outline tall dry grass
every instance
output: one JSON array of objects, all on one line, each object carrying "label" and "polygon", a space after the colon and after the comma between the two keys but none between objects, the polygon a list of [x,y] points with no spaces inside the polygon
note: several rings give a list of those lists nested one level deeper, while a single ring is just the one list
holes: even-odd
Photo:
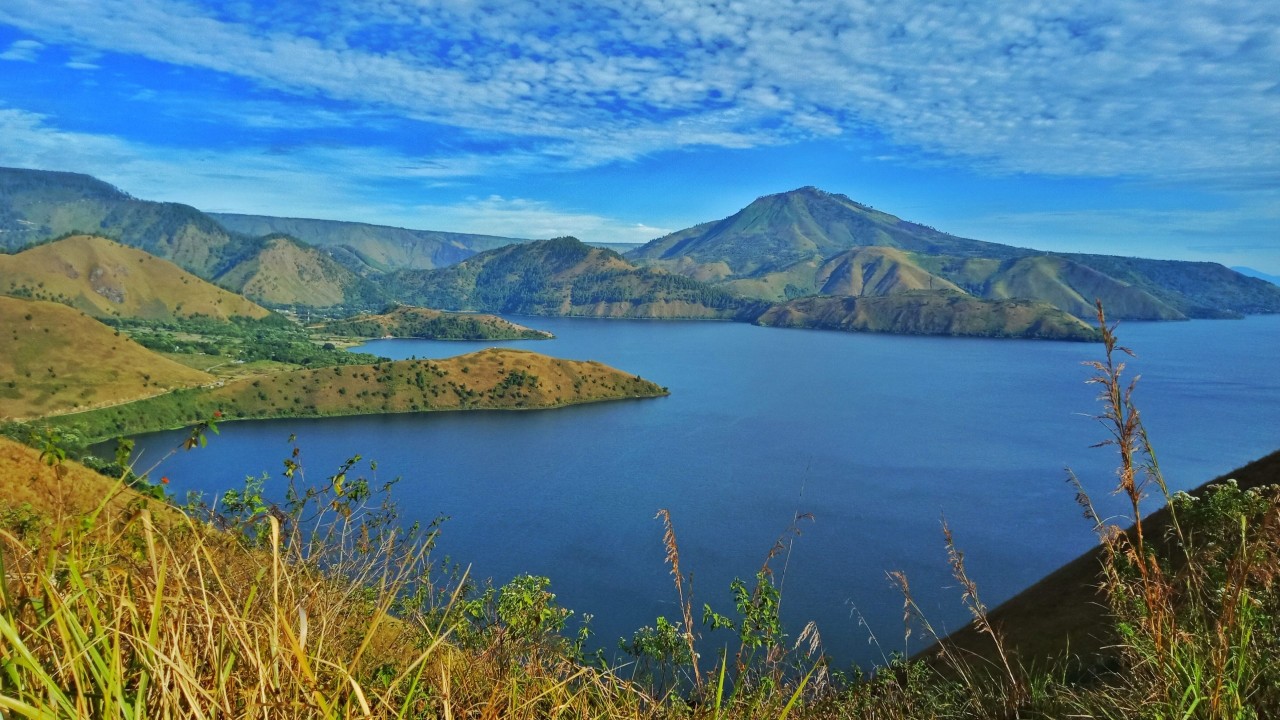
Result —
[{"label": "tall dry grass", "polygon": [[[232,511],[219,507],[202,514],[150,507],[140,500],[115,513],[97,510],[53,526],[39,539],[8,529],[0,532],[0,708],[14,717],[42,718],[437,717],[462,718],[641,717],[648,699],[612,676],[579,662],[557,639],[539,633],[538,615],[552,596],[535,587],[512,599],[501,592],[469,597],[466,573],[442,578],[430,558],[435,533],[403,530],[371,500],[366,480],[346,477],[349,467],[331,477],[323,489],[298,494],[290,512],[265,503],[252,487],[231,497]],[[516,632],[522,621],[535,632]]]}]

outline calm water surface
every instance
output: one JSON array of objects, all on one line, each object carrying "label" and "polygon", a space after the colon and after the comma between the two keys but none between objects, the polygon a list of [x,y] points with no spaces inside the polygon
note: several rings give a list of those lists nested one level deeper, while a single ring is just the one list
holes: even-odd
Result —
[{"label": "calm water surface", "polygon": [[[672,396],[529,412],[468,412],[226,424],[205,450],[175,455],[162,466],[173,491],[220,491],[266,471],[277,478],[293,432],[312,480],[320,480],[353,453],[378,461],[378,478],[404,477],[396,489],[404,513],[419,520],[448,515],[440,551],[473,565],[473,574],[502,583],[521,572],[548,575],[563,605],[593,615],[598,645],[607,648],[659,615],[679,617],[655,511],[670,508],[679,538],[682,567],[694,574],[695,601],[730,612],[729,581],[751,577],[796,512],[813,513],[786,564],[782,608],[793,637],[807,620],[817,620],[827,648],[841,662],[873,663],[903,646],[900,601],[886,580],[886,570],[906,570],[918,601],[938,628],[957,628],[967,617],[946,566],[938,519],[945,513],[988,605],[1006,599],[1095,542],[1064,481],[1066,465],[1074,469],[1109,512],[1124,509],[1105,493],[1114,477],[1114,453],[1089,447],[1106,437],[1082,361],[1101,357],[1098,344],[912,337],[761,328],[729,323],[513,318],[556,334],[558,339],[508,344],[566,358],[598,360],[666,385]],[[1280,315],[1235,321],[1122,324],[1121,339],[1140,354],[1130,367],[1143,375],[1136,395],[1171,486],[1188,488],[1280,447]],[[446,357],[495,344],[385,340],[368,343],[366,350],[393,358]],[[160,457],[182,434],[162,433],[139,440],[147,456]],[[880,642],[873,645],[859,613]]]}]

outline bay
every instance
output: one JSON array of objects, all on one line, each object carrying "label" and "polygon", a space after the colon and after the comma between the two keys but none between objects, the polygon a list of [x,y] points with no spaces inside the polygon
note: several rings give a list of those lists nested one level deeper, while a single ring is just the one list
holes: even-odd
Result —
[{"label": "bay", "polygon": [[[663,614],[675,621],[680,613],[664,556],[658,508],[670,509],[679,541],[682,569],[694,575],[694,603],[731,613],[730,580],[751,578],[798,512],[813,515],[773,568],[783,586],[782,615],[793,638],[808,620],[817,621],[826,649],[838,663],[875,664],[890,653],[924,646],[919,629],[904,643],[900,596],[888,585],[886,570],[905,570],[916,599],[939,632],[957,628],[968,619],[948,567],[939,524],[944,513],[986,603],[995,606],[1096,542],[1064,479],[1070,465],[1106,513],[1124,512],[1110,494],[1116,458],[1112,449],[1089,447],[1107,437],[1083,361],[1101,359],[1101,345],[1032,341],[935,338],[761,328],[732,323],[541,318],[511,318],[557,334],[555,340],[493,344],[379,339],[361,349],[393,358],[445,357],[499,344],[569,358],[601,361],[670,387],[671,397],[595,404],[546,411],[446,413],[228,423],[205,449],[174,454],[155,473],[169,476],[171,492],[218,493],[264,472],[278,479],[296,433],[304,469],[317,482],[354,454],[378,461],[377,478],[403,477],[394,492],[406,517],[423,520],[447,515],[439,550],[500,585],[521,572],[548,576],[562,605],[593,616],[594,645],[615,653],[617,641]],[[1280,447],[1280,315],[1236,320],[1122,324],[1119,336],[1138,353],[1129,368],[1142,376],[1135,394],[1171,487],[1191,487]],[[178,443],[183,433],[160,433],[138,439],[144,465]],[[711,646],[730,642],[712,633]]]}]

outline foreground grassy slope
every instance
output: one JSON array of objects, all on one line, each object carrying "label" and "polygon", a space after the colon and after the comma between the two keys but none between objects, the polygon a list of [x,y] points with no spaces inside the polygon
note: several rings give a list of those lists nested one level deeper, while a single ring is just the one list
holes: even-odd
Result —
[{"label": "foreground grassy slope", "polygon": [[[1068,653],[1095,661],[1122,642],[1100,586],[1100,573],[1105,564],[1104,547],[1098,547],[1081,555],[991,611],[991,619],[1003,632],[1008,645],[1026,664],[1037,663]],[[1188,493],[1203,500],[1210,487],[1232,481],[1242,490],[1280,484],[1280,450],[1196,487]],[[970,625],[949,635],[945,642],[960,651],[988,658],[994,658],[994,648],[989,638]],[[1169,508],[1162,507],[1143,520],[1146,537],[1166,540],[1171,529]],[[1165,543],[1164,554],[1171,555],[1172,546]],[[927,649],[919,655],[926,658],[935,652]],[[1133,535],[1132,525],[1124,532]]]},{"label": "foreground grassy slope", "polygon": [[314,325],[312,329],[317,332],[340,336],[367,338],[391,337],[448,340],[470,340],[547,339],[553,336],[549,333],[529,328],[492,315],[468,313],[448,313],[437,310],[402,305],[381,314],[364,314]]},{"label": "foreground grassy slope", "polygon": [[905,291],[885,296],[857,297],[807,297],[774,306],[759,317],[757,323],[764,326],[930,335],[1094,341],[1098,339],[1097,332],[1082,321],[1045,303],[1020,300],[990,301],[955,292],[937,291]]},{"label": "foreground grassy slope", "polygon": [[211,376],[162,357],[81,312],[57,303],[25,300],[0,296],[0,344],[4,349],[0,354],[0,418],[22,418],[61,413],[157,395],[172,389],[199,385],[212,381]]},{"label": "foreground grassy slope", "polygon": [[118,317],[164,320],[200,315],[218,319],[237,317],[263,318],[268,311],[245,298],[211,284],[169,262],[142,251],[101,237],[79,235],[36,246],[14,255],[0,255],[0,293],[61,302],[96,317]]},{"label": "foreground grassy slope", "polygon": [[58,422],[87,438],[98,439],[194,424],[212,417],[216,411],[224,420],[350,415],[473,409],[536,409],[615,399],[662,396],[667,390],[651,382],[595,362],[565,360],[520,350],[491,349],[443,360],[412,360],[300,370],[228,382],[218,387],[187,390],[139,402],[76,415]]}]

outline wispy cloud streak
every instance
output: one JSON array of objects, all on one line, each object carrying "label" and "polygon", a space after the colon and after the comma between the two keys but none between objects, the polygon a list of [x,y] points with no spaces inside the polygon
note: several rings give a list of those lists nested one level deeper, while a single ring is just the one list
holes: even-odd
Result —
[{"label": "wispy cloud streak", "polygon": [[348,3],[237,5],[218,10],[176,0],[10,0],[0,10],[0,19],[42,41],[231,74],[273,91],[338,100],[500,138],[525,138],[524,146],[570,166],[608,162],[687,146],[748,147],[822,136],[876,134],[923,153],[965,158],[995,171],[1085,175],[1227,174],[1249,170],[1272,182],[1280,175],[1280,137],[1271,128],[1280,113],[1280,17],[1263,2],[1171,2],[1153,12],[1149,3],[1032,0],[965,4],[891,2],[887,0],[749,0],[713,4],[695,0],[622,0],[581,5],[539,0]]}]

